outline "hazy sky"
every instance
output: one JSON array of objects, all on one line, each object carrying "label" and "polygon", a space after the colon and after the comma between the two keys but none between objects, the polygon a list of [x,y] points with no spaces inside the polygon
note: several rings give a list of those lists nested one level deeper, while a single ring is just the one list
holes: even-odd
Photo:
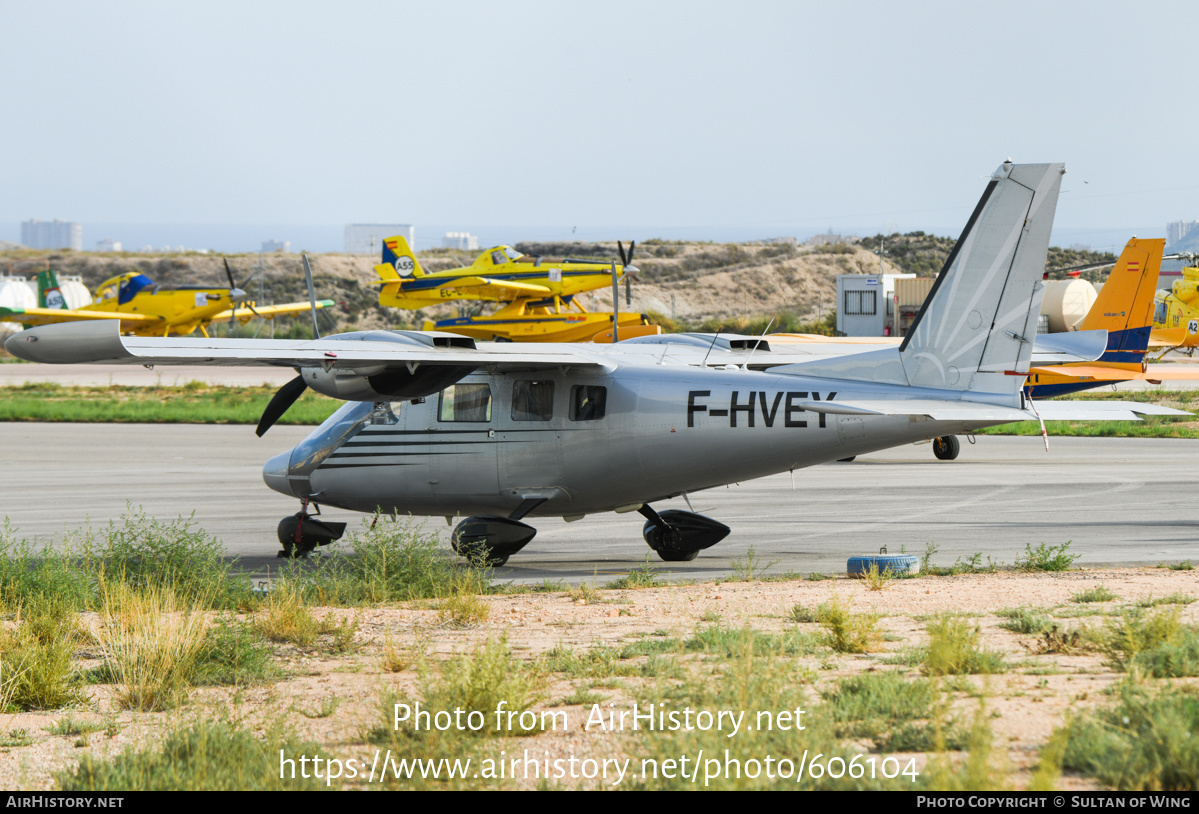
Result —
[{"label": "hazy sky", "polygon": [[[1090,242],[1092,230],[1128,227],[1163,236],[1166,221],[1199,219],[1199,108],[1195,94],[1199,2],[712,2],[651,0],[591,2],[261,2],[247,1],[1,2],[4,128],[0,128],[0,222],[58,218],[89,223],[318,224],[366,222],[526,227],[552,234],[576,226],[589,233],[610,228],[729,229],[803,235],[826,230],[959,230],[991,172],[1007,156],[1019,162],[1066,161],[1068,172],[1058,210],[1055,243]],[[87,232],[85,247],[103,235]]]}]

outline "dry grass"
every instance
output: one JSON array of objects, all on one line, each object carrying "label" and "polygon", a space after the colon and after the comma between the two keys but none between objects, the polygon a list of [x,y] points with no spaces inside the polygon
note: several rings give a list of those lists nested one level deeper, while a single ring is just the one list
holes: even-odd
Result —
[{"label": "dry grass", "polygon": [[124,584],[101,584],[103,621],[97,638],[103,650],[107,669],[118,686],[114,698],[121,708],[145,711],[168,709],[187,701],[196,674],[199,653],[204,644],[208,622],[193,602],[182,603],[170,588],[154,585],[137,590]]}]

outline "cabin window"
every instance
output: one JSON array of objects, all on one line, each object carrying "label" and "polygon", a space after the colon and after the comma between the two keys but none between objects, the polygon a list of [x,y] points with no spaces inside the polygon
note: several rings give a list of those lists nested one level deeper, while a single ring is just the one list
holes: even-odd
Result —
[{"label": "cabin window", "polygon": [[1155,309],[1154,322],[1164,326],[1166,322],[1168,308],[1167,307],[1167,303],[1164,301],[1157,303]]},{"label": "cabin window", "polygon": [[554,386],[553,381],[537,381],[519,380],[514,382],[511,417],[513,421],[547,421],[552,419]]},{"label": "cabin window", "polygon": [[583,385],[574,385],[571,390],[570,417],[571,421],[585,421],[602,419],[605,415],[606,399],[606,387]]},{"label": "cabin window", "polygon": [[500,250],[496,250],[491,253],[491,258],[494,265],[501,265],[507,263],[508,259],[504,252]]},{"label": "cabin window", "polygon": [[873,290],[864,290],[860,291],[844,291],[844,315],[862,316],[873,315],[877,314],[876,298],[877,292]]},{"label": "cabin window", "polygon": [[487,422],[491,420],[491,392],[488,384],[465,384],[459,383],[446,388],[441,392],[439,408],[439,422]]}]

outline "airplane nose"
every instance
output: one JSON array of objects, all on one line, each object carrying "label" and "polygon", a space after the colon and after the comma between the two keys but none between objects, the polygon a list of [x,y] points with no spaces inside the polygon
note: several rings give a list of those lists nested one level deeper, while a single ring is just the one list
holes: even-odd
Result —
[{"label": "airplane nose", "polygon": [[263,467],[263,475],[266,485],[273,490],[290,497],[295,497],[288,475],[290,466],[291,450],[270,458]]},{"label": "airplane nose", "polygon": [[247,299],[247,293],[239,288],[234,288],[230,290],[230,299],[234,302],[241,302]]}]

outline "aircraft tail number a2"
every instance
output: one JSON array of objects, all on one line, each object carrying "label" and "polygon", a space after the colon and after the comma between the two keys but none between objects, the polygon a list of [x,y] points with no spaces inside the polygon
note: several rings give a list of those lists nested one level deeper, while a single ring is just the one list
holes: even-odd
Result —
[{"label": "aircraft tail number a2", "polygon": [[[712,418],[727,418],[730,428],[739,427],[739,418],[744,422],[741,426],[754,427],[759,416],[765,427],[772,427],[780,418],[784,427],[793,428],[803,428],[808,426],[807,420],[796,416],[807,411],[800,404],[813,401],[832,401],[838,393],[833,391],[823,395],[817,392],[801,391],[777,391],[771,394],[765,391],[748,391],[743,398],[739,390],[731,390],[727,407],[717,407],[705,401],[711,396],[711,390],[693,390],[688,392],[687,409],[687,427],[694,427],[697,414],[705,413]],[[819,413],[818,427],[826,427],[826,417],[824,413]]]}]

